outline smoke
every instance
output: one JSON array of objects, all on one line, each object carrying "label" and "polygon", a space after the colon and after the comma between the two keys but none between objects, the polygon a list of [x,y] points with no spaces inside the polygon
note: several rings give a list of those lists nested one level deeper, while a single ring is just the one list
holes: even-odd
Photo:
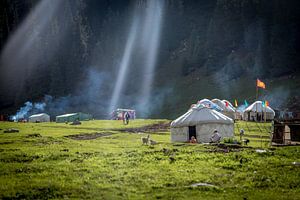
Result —
[{"label": "smoke", "polygon": [[29,101],[28,101],[26,102],[25,102],[24,106],[20,108],[18,112],[15,115],[11,116],[11,119],[14,121],[18,121],[18,120],[26,118],[30,114],[35,114],[39,112],[44,111],[46,105],[47,104],[43,102],[33,103]]},{"label": "smoke", "polygon": [[238,106],[236,110],[242,112],[248,107],[244,104],[239,106]]},{"label": "smoke", "polygon": [[276,109],[282,109],[287,106],[287,102],[290,96],[290,92],[288,88],[281,86],[279,87],[274,89],[269,93],[263,96],[263,100],[267,100],[269,103],[271,108]]}]

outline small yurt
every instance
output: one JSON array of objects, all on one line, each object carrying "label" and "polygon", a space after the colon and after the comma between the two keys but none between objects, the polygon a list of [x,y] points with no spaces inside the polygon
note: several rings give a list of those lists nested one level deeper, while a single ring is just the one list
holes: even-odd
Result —
[{"label": "small yurt", "polygon": [[275,112],[271,107],[263,105],[262,101],[256,101],[245,109],[243,113],[243,120],[248,121],[264,121],[266,116],[266,120],[269,121],[273,120],[275,115]]},{"label": "small yurt", "polygon": [[213,99],[212,102],[219,106],[222,110],[221,113],[229,117],[234,120],[235,118],[235,109],[231,104],[229,101],[225,100],[221,101],[220,99]]},{"label": "small yurt", "polygon": [[48,114],[44,113],[40,113],[40,114],[31,115],[28,119],[29,122],[50,122],[50,116]]},{"label": "small yurt", "polygon": [[205,143],[210,142],[210,139],[215,129],[219,132],[222,138],[234,137],[234,123],[232,119],[215,110],[199,105],[193,107],[184,114],[175,120],[171,124],[171,142],[188,142],[193,135],[196,138],[198,143]]}]

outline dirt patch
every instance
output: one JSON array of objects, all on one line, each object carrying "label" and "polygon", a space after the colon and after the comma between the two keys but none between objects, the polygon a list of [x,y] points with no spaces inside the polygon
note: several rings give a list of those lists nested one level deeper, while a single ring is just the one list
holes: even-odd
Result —
[{"label": "dirt patch", "polygon": [[68,138],[70,138],[76,140],[90,140],[95,139],[101,137],[109,136],[113,134],[114,133],[108,132],[104,132],[106,133],[85,133],[73,135],[64,136]]},{"label": "dirt patch", "polygon": [[170,127],[170,123],[157,123],[159,124],[154,124],[142,127],[136,128],[132,128],[117,130],[122,132],[137,133],[141,132],[145,133],[156,132],[161,132],[168,131],[169,127]]}]

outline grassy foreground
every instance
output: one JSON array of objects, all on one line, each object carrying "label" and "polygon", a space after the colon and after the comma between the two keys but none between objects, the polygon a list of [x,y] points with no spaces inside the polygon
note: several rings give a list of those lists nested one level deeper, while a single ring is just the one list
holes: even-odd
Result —
[{"label": "grassy foreground", "polygon": [[[138,131],[125,132],[125,129],[139,128],[147,125],[170,122],[166,120],[140,120],[132,121],[126,126],[120,121],[106,121],[94,120],[75,127],[67,124],[45,123],[16,123],[4,122],[0,123],[0,167],[0,199],[77,199],[209,199],[300,199],[300,167],[291,163],[300,161],[300,147],[283,147],[277,148],[269,147],[268,139],[270,128],[270,123],[253,123],[237,122],[235,133],[238,140],[238,129],[243,128],[250,141],[248,148],[221,147],[200,144],[194,145],[190,144],[170,143],[170,130],[150,130],[151,138],[157,141],[158,145],[150,146],[142,145],[140,138],[147,135]],[[90,138],[84,140],[77,140],[64,136],[83,134],[96,134],[104,137]],[[20,133],[2,133],[7,128],[18,128]],[[206,183],[211,185],[194,187],[190,185],[197,183]],[[259,148],[263,148],[267,152],[260,153],[255,151]]]}]

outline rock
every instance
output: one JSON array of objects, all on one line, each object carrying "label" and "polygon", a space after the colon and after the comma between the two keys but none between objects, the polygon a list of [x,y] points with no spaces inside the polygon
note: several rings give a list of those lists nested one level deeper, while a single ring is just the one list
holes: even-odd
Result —
[{"label": "rock", "polygon": [[189,186],[194,187],[206,186],[209,187],[215,187],[217,186],[207,183],[203,183],[199,182],[201,183],[195,183]]},{"label": "rock", "polygon": [[300,166],[300,162],[292,162],[292,165],[296,166]]},{"label": "rock", "polygon": [[258,153],[266,153],[268,151],[260,149],[259,149],[254,150]]}]

